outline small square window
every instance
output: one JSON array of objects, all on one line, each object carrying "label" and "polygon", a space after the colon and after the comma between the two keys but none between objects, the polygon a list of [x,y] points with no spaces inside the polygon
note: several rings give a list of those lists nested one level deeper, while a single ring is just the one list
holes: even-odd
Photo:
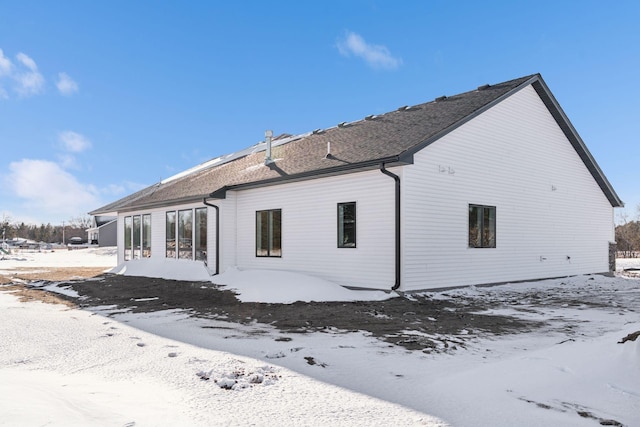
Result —
[{"label": "small square window", "polygon": [[496,248],[496,207],[492,206],[473,205],[469,205],[469,247],[474,248]]}]

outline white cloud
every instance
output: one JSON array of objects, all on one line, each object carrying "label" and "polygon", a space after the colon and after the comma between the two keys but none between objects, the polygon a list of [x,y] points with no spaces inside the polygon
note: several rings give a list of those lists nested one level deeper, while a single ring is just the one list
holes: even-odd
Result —
[{"label": "white cloud", "polygon": [[[4,56],[2,49],[0,49],[0,79],[6,76],[10,76],[12,69],[13,65],[8,58]],[[0,85],[0,99],[8,99],[9,96],[6,90]]]},{"label": "white cloud", "polygon": [[16,57],[20,63],[21,62],[24,66],[28,68],[32,71],[37,71],[37,66],[34,60],[27,55],[21,52],[19,52],[16,56]]},{"label": "white cloud", "polygon": [[80,168],[75,157],[75,156],[68,154],[60,154],[56,156],[58,157],[58,163],[62,168],[67,169],[80,169]]},{"label": "white cloud", "polygon": [[2,49],[0,49],[0,77],[5,76],[7,76],[11,74],[12,67],[12,63],[11,62],[8,58],[4,56]]},{"label": "white cloud", "polygon": [[78,91],[79,90],[78,85],[70,76],[63,72],[58,74],[58,79],[56,85],[59,91],[62,95],[69,96]]},{"label": "white cloud", "polygon": [[17,60],[29,71],[14,72],[12,76],[17,83],[16,92],[22,96],[30,96],[42,92],[44,85],[44,78],[39,72],[35,61],[24,53],[21,52],[16,55]]},{"label": "white cloud", "polygon": [[91,147],[91,142],[87,138],[80,134],[72,131],[64,131],[59,134],[59,140],[61,144],[63,149],[67,151],[76,153],[84,151]]},{"label": "white cloud", "polygon": [[101,204],[97,189],[93,186],[82,184],[72,175],[53,162],[44,160],[25,159],[9,164],[9,174],[5,180],[9,191],[24,201],[28,208],[37,209],[44,217],[72,217],[81,215],[95,208]]},{"label": "white cloud", "polygon": [[393,56],[390,52],[388,48],[382,45],[377,45],[369,44],[358,34],[351,32],[346,32],[345,36],[337,42],[337,47],[340,53],[346,57],[354,56],[363,59],[369,65],[374,68],[396,69],[402,64],[402,60]]}]

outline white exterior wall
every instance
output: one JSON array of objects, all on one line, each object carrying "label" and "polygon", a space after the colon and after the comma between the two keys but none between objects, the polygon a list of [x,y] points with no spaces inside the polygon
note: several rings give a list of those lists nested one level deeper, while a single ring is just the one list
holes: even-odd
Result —
[{"label": "white exterior wall", "polygon": [[[226,199],[221,200],[209,199],[208,202],[219,207],[220,221],[220,232],[221,238],[219,242],[219,247],[220,253],[219,260],[220,264],[219,273],[223,273],[228,268],[236,265],[236,207],[235,194],[228,191]],[[216,212],[215,208],[208,207],[208,264],[211,271],[215,273],[215,266],[216,258],[215,254],[216,242]]]},{"label": "white exterior wall", "polygon": [[[124,217],[129,216],[138,215],[151,214],[151,257],[142,259],[134,262],[143,262],[153,264],[160,271],[165,271],[169,268],[175,267],[177,272],[193,267],[196,268],[203,265],[201,261],[196,262],[171,258],[166,258],[166,212],[180,210],[206,207],[202,202],[192,203],[158,208],[122,213],[118,214],[118,264],[124,263]],[[211,272],[215,272],[215,247],[216,231],[215,227],[216,213],[215,208],[207,207],[207,263],[208,267]],[[227,245],[234,247],[233,240],[226,243],[221,242],[221,249]],[[229,203],[225,201],[212,201],[222,204]],[[221,229],[223,222],[221,221]]]},{"label": "white exterior wall", "polygon": [[[403,179],[403,290],[412,290],[543,278],[608,271],[608,243],[614,240],[613,208],[534,90],[530,85],[414,155],[415,164],[405,167]],[[468,248],[468,204],[496,206],[497,248]]]},{"label": "white exterior wall", "polygon": [[[345,285],[371,288],[390,289],[395,282],[395,225],[394,221],[395,197],[395,181],[377,170],[240,191],[236,192],[237,232],[236,262],[239,268],[289,270],[308,274],[330,280]],[[282,257],[256,257],[256,210],[282,209]],[[337,248],[337,203],[356,202],[356,248]],[[399,168],[394,168],[392,172],[400,174]]]},{"label": "white exterior wall", "polygon": [[117,261],[118,265],[124,262],[124,218],[125,214],[118,214],[117,219],[117,234],[116,238],[117,244]]}]

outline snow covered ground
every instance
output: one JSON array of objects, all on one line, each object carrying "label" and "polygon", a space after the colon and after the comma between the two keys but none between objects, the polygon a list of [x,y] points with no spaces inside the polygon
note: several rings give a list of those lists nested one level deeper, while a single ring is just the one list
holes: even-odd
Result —
[{"label": "snow covered ground", "polygon": [[113,268],[116,264],[116,260],[117,248],[114,247],[92,248],[68,250],[62,249],[45,251],[12,249],[11,254],[1,254],[0,259],[0,273],[9,271],[18,268],[47,267],[98,267]]},{"label": "snow covered ground", "polygon": [[[22,303],[9,293],[0,293],[0,393],[11,398],[0,399],[0,425],[310,425],[329,423],[339,425],[563,426],[640,425],[640,339],[618,344],[624,336],[640,330],[640,278],[582,276],[570,278],[483,288],[475,287],[428,294],[430,298],[460,300],[472,298],[506,302],[493,311],[506,315],[545,322],[544,328],[509,336],[481,336],[454,351],[429,354],[396,347],[363,333],[334,330],[303,334],[285,334],[266,324],[239,325],[219,319],[195,318],[185,311],[139,313],[103,306],[91,312],[40,303]],[[227,285],[249,300],[256,287],[248,273],[229,277]],[[304,287],[310,300],[317,299],[318,288],[332,285],[317,283]],[[261,285],[267,287],[273,282],[289,283],[275,275]],[[624,260],[625,268],[640,265],[637,261]],[[69,250],[68,258],[80,256]]]}]

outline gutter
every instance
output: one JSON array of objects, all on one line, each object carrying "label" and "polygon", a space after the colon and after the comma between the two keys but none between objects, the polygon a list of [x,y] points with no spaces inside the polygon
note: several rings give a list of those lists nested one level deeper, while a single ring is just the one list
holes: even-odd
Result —
[{"label": "gutter", "polygon": [[243,183],[238,184],[226,185],[210,193],[208,197],[215,199],[225,199],[227,191],[251,188],[256,188],[288,182],[295,182],[344,174],[358,171],[373,170],[377,168],[381,164],[392,164],[404,165],[413,163],[413,155],[405,153],[404,154],[352,164],[351,163],[324,169],[307,171],[291,175],[283,175],[278,177]]},{"label": "gutter", "polygon": [[394,291],[400,287],[401,281],[401,228],[400,217],[401,213],[400,196],[401,183],[399,176],[392,173],[385,169],[385,164],[384,162],[380,164],[380,172],[394,179],[395,181],[395,282],[391,290]]},{"label": "gutter", "polygon": [[212,207],[216,210],[216,245],[215,243],[216,248],[215,263],[216,263],[215,272],[212,276],[219,274],[219,262],[220,234],[219,207],[215,205],[208,202],[206,196],[203,200],[204,205]]}]

